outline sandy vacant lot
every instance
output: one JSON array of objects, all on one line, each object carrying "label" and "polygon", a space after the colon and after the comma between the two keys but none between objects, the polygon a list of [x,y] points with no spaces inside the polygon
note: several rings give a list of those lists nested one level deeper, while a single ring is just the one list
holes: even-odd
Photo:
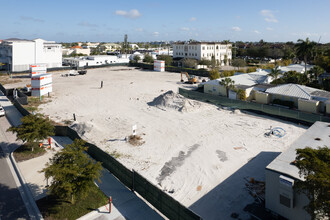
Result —
[{"label": "sandy vacant lot", "polygon": [[[213,105],[183,99],[175,94],[179,87],[192,87],[189,85],[180,83],[180,75],[176,73],[144,71],[123,67],[88,70],[87,75],[81,76],[62,77],[60,72],[53,74],[53,95],[52,102],[40,106],[42,113],[49,115],[51,119],[61,122],[71,120],[71,126],[79,132],[87,141],[92,142],[106,151],[117,156],[120,161],[128,167],[137,171],[182,203],[191,208],[206,219],[229,218],[232,212],[240,213],[240,217],[244,218],[243,207],[253,200],[244,189],[245,182],[244,177],[254,177],[262,180],[264,176],[264,167],[303,133],[306,128],[298,125],[256,115],[226,110]],[[137,125],[137,134],[142,137],[143,144],[139,146],[133,146],[125,141],[125,137],[132,135],[132,125]],[[275,136],[265,137],[264,133],[271,127],[282,127],[287,133],[282,139]],[[158,97],[168,91],[173,91],[174,94]],[[73,123],[73,113],[75,113],[77,121]],[[103,80],[103,89],[99,87]]]}]

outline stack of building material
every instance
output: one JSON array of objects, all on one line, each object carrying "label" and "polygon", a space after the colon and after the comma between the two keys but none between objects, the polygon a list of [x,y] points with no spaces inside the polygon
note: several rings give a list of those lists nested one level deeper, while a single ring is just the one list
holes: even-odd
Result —
[{"label": "stack of building material", "polygon": [[37,76],[37,75],[46,74],[47,72],[47,68],[45,64],[39,64],[37,65],[30,65],[30,77]]},{"label": "stack of building material", "polygon": [[154,63],[154,71],[163,72],[165,71],[165,61],[157,60],[155,60]]},{"label": "stack of building material", "polygon": [[46,66],[41,64],[42,65],[32,65],[30,66],[31,74],[31,91],[32,89],[31,95],[36,97],[40,97],[51,92],[52,92],[52,76],[51,74],[47,74],[47,70]]}]

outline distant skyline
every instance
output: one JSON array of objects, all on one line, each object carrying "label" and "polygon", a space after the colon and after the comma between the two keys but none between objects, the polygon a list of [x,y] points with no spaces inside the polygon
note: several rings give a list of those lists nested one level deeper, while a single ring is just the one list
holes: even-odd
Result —
[{"label": "distant skyline", "polygon": [[191,39],[205,41],[220,41],[224,40],[237,41],[258,41],[262,39],[268,42],[284,42],[291,41],[295,42],[299,39],[309,38],[314,41],[324,43],[330,43],[330,0],[279,0],[275,1],[265,0],[199,1],[194,0],[188,1],[152,1],[146,0],[134,1],[128,0],[124,1],[102,0],[88,1],[84,0],[72,1],[11,0],[1,2],[0,22],[0,39],[14,38],[29,39],[41,38],[58,42],[113,42],[122,41],[127,33],[129,42],[162,41],[183,41]]}]

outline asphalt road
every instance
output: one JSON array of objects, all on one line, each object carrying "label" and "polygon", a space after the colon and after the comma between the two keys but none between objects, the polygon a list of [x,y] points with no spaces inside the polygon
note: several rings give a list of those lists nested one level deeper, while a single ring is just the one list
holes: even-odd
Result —
[{"label": "asphalt road", "polygon": [[14,178],[11,172],[10,165],[10,161],[8,157],[9,156],[8,151],[16,148],[15,144],[8,144],[8,138],[6,132],[7,127],[9,126],[9,122],[7,121],[6,117],[1,117],[0,120],[0,219],[4,220],[7,219],[30,219],[29,215],[26,209]]}]

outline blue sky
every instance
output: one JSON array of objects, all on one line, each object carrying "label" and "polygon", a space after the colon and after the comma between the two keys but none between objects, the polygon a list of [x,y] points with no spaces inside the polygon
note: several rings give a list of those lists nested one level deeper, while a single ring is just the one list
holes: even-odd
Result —
[{"label": "blue sky", "polygon": [[186,1],[182,0],[152,1],[144,0],[134,1],[128,0],[124,1],[118,0],[96,0],[92,1],[80,0],[59,0],[55,1],[45,0],[0,0],[0,40],[14,37],[27,39],[42,38],[48,40],[54,40],[58,42],[95,41],[113,42],[123,41],[124,35],[128,33],[128,40],[132,42],[170,40],[206,40],[257,41],[262,40],[272,42],[278,42],[295,41],[308,37],[312,40],[317,41],[324,43],[330,42],[330,0],[213,0],[194,0]]}]

